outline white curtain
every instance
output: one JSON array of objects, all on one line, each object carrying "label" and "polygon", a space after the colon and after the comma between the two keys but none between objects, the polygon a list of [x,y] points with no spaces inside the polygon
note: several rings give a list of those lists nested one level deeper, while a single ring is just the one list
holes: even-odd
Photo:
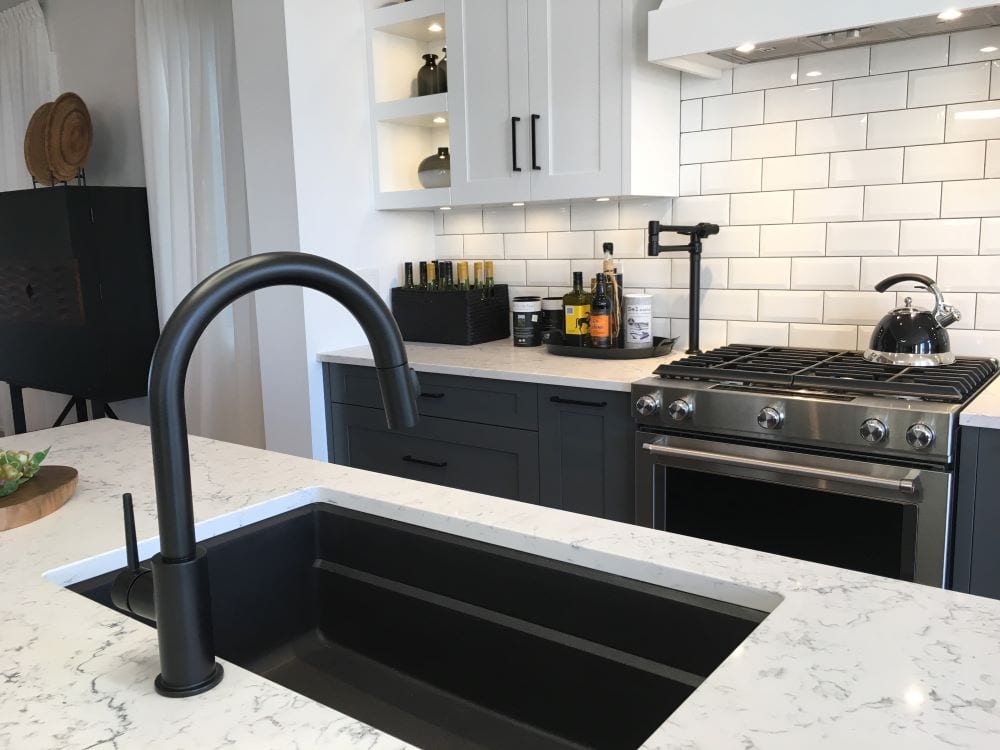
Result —
[{"label": "white curtain", "polygon": [[[190,289],[214,270],[249,254],[249,232],[236,74],[231,0],[136,0],[136,39],[141,122],[159,312],[162,324]],[[261,447],[264,440],[256,325],[252,300],[244,299],[220,315],[203,335],[187,375],[188,426],[191,433]]]},{"label": "white curtain", "polygon": [[[56,97],[56,66],[42,12],[38,0],[30,0],[0,12],[0,192],[31,187],[31,180],[24,163],[23,144],[25,129],[36,107]],[[51,396],[36,391],[26,391],[24,395],[31,426],[41,426],[40,416],[43,412],[47,418],[53,407]],[[5,385],[0,385],[0,430],[9,435],[14,432],[8,392]],[[11,352],[4,352],[0,342],[0,356],[13,356]]]}]

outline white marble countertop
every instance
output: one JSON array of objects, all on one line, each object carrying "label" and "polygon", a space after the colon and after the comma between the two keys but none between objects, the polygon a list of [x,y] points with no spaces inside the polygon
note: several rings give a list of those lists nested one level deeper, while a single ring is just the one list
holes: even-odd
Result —
[{"label": "white marble countertop", "polygon": [[1000,429],[1000,377],[998,377],[974,399],[966,405],[960,414],[960,425],[964,426],[996,429]]},{"label": "white marble countertop", "polygon": [[[643,745],[643,749],[736,750],[1000,748],[1000,603],[520,503],[196,438],[192,439],[195,512],[202,537],[273,514],[311,498],[683,590],[774,611]],[[0,447],[32,450],[52,446],[51,462],[78,466],[82,477],[75,497],[54,514],[21,528],[0,533],[0,748],[88,748],[207,750],[215,748],[400,748],[406,744],[229,663],[220,686],[198,697],[171,701],[155,695],[152,685],[158,666],[155,631],[43,579],[46,571],[114,549],[119,551],[88,563],[97,572],[123,564],[120,493],[133,492],[140,540],[156,534],[148,430],[139,426],[104,420],[0,440]],[[308,487],[325,487],[280,500],[271,499]]]},{"label": "white marble countertop", "polygon": [[[545,347],[514,347],[511,338],[472,346],[445,345],[408,342],[406,348],[410,365],[419,372],[447,374],[565,386],[629,392],[633,381],[650,376],[658,365],[684,356],[683,348],[663,357],[632,360],[607,360],[559,356],[548,353]],[[318,359],[324,362],[370,366],[374,364],[372,354],[368,345],[320,353]]]}]

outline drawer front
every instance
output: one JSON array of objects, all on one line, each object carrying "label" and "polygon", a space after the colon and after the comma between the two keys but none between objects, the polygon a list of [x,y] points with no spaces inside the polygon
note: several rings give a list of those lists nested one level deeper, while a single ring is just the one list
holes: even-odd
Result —
[{"label": "drawer front", "polygon": [[328,410],[331,430],[331,460],[339,464],[471,491],[530,502],[538,502],[538,444],[536,432],[425,417],[414,428],[401,431],[388,431],[383,410],[333,403]]},{"label": "drawer front", "polygon": [[[417,373],[422,389],[417,403],[421,415],[461,421],[531,430],[537,430],[537,386],[533,384],[428,373]],[[383,408],[375,369],[371,367],[326,364],[328,398],[335,403],[374,408]]]}]

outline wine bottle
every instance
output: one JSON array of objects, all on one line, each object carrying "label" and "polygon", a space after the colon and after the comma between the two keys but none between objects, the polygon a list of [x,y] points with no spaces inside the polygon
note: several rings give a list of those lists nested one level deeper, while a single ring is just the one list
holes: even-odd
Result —
[{"label": "wine bottle", "polygon": [[494,293],[495,282],[494,281],[494,265],[493,261],[485,261],[485,275],[484,286],[487,295],[492,296]]},{"label": "wine bottle", "polygon": [[431,261],[427,267],[427,283],[426,290],[430,292],[434,292],[438,290],[438,276],[437,278],[438,265],[436,261]]},{"label": "wine bottle", "polygon": [[597,274],[595,293],[591,300],[589,326],[591,345],[596,348],[610,348],[612,339],[611,332],[611,314],[612,306],[611,301],[607,294],[605,273]]},{"label": "wine bottle", "polygon": [[404,282],[403,287],[408,290],[414,289],[413,268],[413,262],[406,262],[404,265]]},{"label": "wine bottle", "polygon": [[469,290],[468,265],[468,261],[460,261],[458,264],[458,289],[464,291]]},{"label": "wine bottle", "polygon": [[585,292],[583,286],[583,272],[573,272],[573,289],[563,297],[564,319],[564,330],[565,340],[568,345],[589,346],[590,340],[590,331],[589,327],[591,295]]},{"label": "wine bottle", "polygon": [[473,288],[482,288],[484,281],[484,264],[480,261],[474,261],[474,279]]},{"label": "wine bottle", "polygon": [[419,261],[419,289],[422,291],[428,291],[428,265],[426,261]]}]

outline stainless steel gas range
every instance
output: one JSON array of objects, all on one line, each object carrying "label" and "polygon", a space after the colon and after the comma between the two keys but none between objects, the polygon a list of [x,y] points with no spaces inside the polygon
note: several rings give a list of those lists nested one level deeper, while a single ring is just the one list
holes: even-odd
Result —
[{"label": "stainless steel gas range", "polygon": [[903,368],[866,362],[858,352],[732,345],[659,366],[652,377],[634,383],[632,391],[636,423],[636,522],[653,528],[941,587],[949,584],[952,509],[954,504],[959,411],[998,372],[997,360],[959,357],[954,364],[932,368]]}]

